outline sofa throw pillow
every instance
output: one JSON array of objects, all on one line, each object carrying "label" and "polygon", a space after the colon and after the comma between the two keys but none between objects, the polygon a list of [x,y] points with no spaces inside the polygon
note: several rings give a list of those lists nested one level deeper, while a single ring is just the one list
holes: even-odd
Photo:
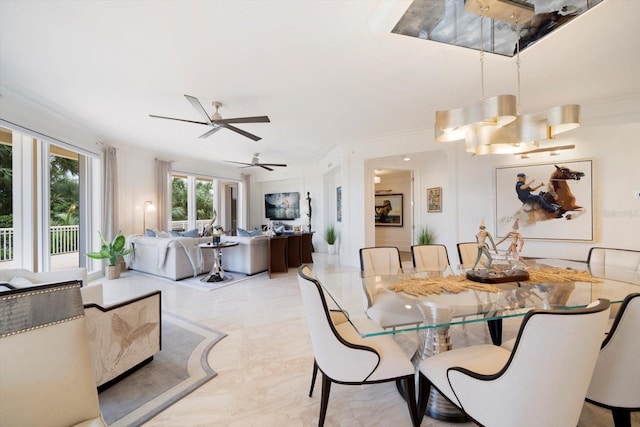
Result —
[{"label": "sofa throw pillow", "polygon": [[24,277],[18,276],[14,276],[14,277],[10,279],[9,284],[14,287],[17,288],[22,288],[29,287],[34,285],[35,284],[28,279]]},{"label": "sofa throw pillow", "polygon": [[250,233],[243,229],[239,228],[236,229],[237,236],[242,237],[251,237],[250,234]]},{"label": "sofa throw pillow", "polygon": [[172,230],[172,231],[169,232],[171,237],[180,237],[182,234],[182,232]]},{"label": "sofa throw pillow", "polygon": [[150,229],[146,229],[145,232],[145,236],[152,237],[156,237],[156,232],[154,230]]},{"label": "sofa throw pillow", "polygon": [[199,233],[198,229],[194,228],[194,229],[186,231],[183,233],[182,234],[183,237],[199,237]]},{"label": "sofa throw pillow", "polygon": [[260,236],[262,235],[262,231],[258,229],[255,229],[248,232],[251,237]]},{"label": "sofa throw pillow", "polygon": [[171,237],[170,233],[165,231],[158,231],[156,234],[157,237],[162,238],[167,238]]}]

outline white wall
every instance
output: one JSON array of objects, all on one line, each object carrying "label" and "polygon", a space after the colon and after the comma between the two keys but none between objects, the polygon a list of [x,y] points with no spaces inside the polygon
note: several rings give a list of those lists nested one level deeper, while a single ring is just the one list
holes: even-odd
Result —
[{"label": "white wall", "polygon": [[[120,145],[117,149],[117,159],[119,175],[118,195],[119,205],[119,227],[125,235],[134,234],[139,234],[143,232],[143,221],[142,210],[144,201],[150,200],[157,205],[155,183],[155,158],[173,161],[172,167],[173,171],[238,181],[243,180],[239,169],[216,164],[202,160],[187,159],[164,155],[150,150],[146,150]],[[156,215],[147,212],[146,223],[147,228],[164,228],[157,225]]]},{"label": "white wall", "polygon": [[[451,262],[455,263],[457,259],[456,241],[472,241],[482,220],[491,228],[495,220],[495,195],[494,172],[498,166],[556,162],[593,159],[593,192],[595,236],[593,242],[563,241],[527,241],[522,255],[533,257],[554,257],[585,260],[590,246],[607,246],[640,250],[640,198],[636,196],[640,190],[640,145],[637,140],[640,130],[640,98],[607,101],[600,104],[583,107],[582,127],[558,138],[558,144],[576,144],[576,150],[567,151],[556,157],[540,154],[527,159],[511,155],[471,156],[464,151],[464,143],[434,143],[432,129],[384,137],[336,148],[331,155],[335,158],[343,157],[343,179],[349,178],[349,185],[343,182],[343,193],[349,191],[348,210],[351,220],[346,228],[343,222],[342,240],[347,242],[340,257],[342,264],[358,266],[357,248],[374,245],[374,227],[371,213],[373,208],[373,167],[398,168],[401,155],[410,154],[416,175],[415,198],[419,205],[416,209],[416,228],[423,224],[434,228],[438,236],[438,241],[447,245]],[[443,213],[426,213],[426,187],[443,187]]]},{"label": "white wall", "polygon": [[[489,226],[495,220],[493,171],[497,166],[545,163],[552,159],[541,155],[527,159],[511,156],[488,156],[470,157],[462,148],[463,143],[437,144],[433,142],[433,128],[422,129],[334,147],[314,163],[295,165],[272,172],[253,171],[248,229],[260,225],[264,220],[263,196],[265,192],[288,191],[310,192],[313,200],[312,229],[317,232],[313,240],[317,250],[327,249],[321,233],[332,219],[330,215],[334,208],[330,201],[335,195],[335,186],[342,186],[343,220],[339,225],[340,245],[340,263],[358,267],[358,248],[374,245],[373,202],[373,173],[371,160],[384,158],[383,167],[397,168],[402,155],[407,154],[418,160],[408,167],[415,171],[416,226],[427,225],[435,229],[439,242],[446,243],[453,263],[456,255],[455,242],[473,240],[479,223],[483,218]],[[559,139],[560,143],[575,143],[577,148],[553,159],[560,161],[593,159],[593,192],[595,237],[593,242],[559,242],[527,241],[523,255],[535,257],[558,257],[584,260],[590,247],[598,245],[640,250],[640,169],[637,164],[640,157],[640,98],[636,95],[624,99],[606,100],[598,104],[583,106],[582,126]],[[145,200],[152,200],[155,189],[153,178],[155,157],[163,158],[162,153],[128,147],[125,141],[102,141],[118,147],[118,168],[120,172],[120,227],[125,234],[141,232],[142,226],[142,205]],[[99,152],[100,148],[94,143],[101,138],[92,132],[53,112],[15,98],[11,92],[5,92],[0,100],[4,119],[93,152]],[[193,159],[175,159],[174,170],[241,180],[240,170]],[[426,213],[426,187],[443,187],[443,213]]]},{"label": "white wall", "polygon": [[320,250],[323,243],[322,235],[323,228],[324,196],[322,192],[322,180],[317,163],[301,165],[290,165],[286,168],[275,168],[272,172],[256,169],[252,171],[251,184],[249,228],[254,228],[270,222],[265,218],[264,195],[269,193],[286,192],[299,192],[301,217],[295,220],[281,222],[292,225],[302,225],[308,220],[305,216],[308,209],[307,192],[311,198],[312,215],[311,220],[311,229],[314,234],[312,241],[316,250]]}]

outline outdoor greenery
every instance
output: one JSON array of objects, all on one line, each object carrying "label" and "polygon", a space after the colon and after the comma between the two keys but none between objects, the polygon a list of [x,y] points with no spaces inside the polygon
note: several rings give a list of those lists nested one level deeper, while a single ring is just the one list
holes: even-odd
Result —
[{"label": "outdoor greenery", "polygon": [[[75,225],[79,223],[77,208],[79,200],[79,162],[75,159],[71,159],[51,155],[50,160],[50,225]],[[12,189],[12,146],[0,144],[0,228],[9,228],[13,227],[12,213],[13,209],[12,202],[13,198]]]},{"label": "outdoor greenery", "polygon": [[428,227],[425,226],[420,229],[416,235],[416,243],[420,245],[426,245],[435,243],[436,235],[434,231]]},{"label": "outdoor greenery", "polygon": [[[187,221],[188,182],[186,178],[178,177],[173,177],[172,182],[172,221]],[[211,219],[213,215],[213,181],[196,180],[196,220],[202,220]]]},{"label": "outdoor greenery", "polygon": [[77,208],[79,201],[79,164],[78,160],[55,156],[50,156],[50,221],[51,225],[76,225],[80,222],[77,212]]},{"label": "outdoor greenery", "polygon": [[8,145],[0,144],[0,228],[7,228],[12,227],[12,147]]}]

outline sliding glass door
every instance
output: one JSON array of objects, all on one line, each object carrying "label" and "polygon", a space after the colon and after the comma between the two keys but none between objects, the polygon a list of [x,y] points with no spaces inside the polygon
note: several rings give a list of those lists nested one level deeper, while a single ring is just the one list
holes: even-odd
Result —
[{"label": "sliding glass door", "polygon": [[24,268],[34,271],[51,271],[74,267],[86,266],[90,272],[92,265],[87,265],[85,254],[91,238],[99,228],[99,220],[96,214],[99,210],[99,187],[95,184],[99,180],[100,160],[98,155],[81,150],[64,143],[56,143],[13,129],[0,126],[0,268]]}]

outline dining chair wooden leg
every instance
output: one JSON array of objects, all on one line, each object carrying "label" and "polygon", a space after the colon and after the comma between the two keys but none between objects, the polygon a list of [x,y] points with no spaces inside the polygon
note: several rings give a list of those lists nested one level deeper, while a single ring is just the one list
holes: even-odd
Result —
[{"label": "dining chair wooden leg", "polygon": [[419,412],[417,408],[416,396],[415,383],[415,375],[407,376],[403,381],[404,385],[404,389],[406,390],[406,396],[405,396],[409,411],[412,422],[413,427],[419,427],[422,419],[419,415]]},{"label": "dining chair wooden leg", "polygon": [[323,427],[326,415],[327,409],[332,380],[323,373],[322,376],[322,393],[321,402],[320,415],[318,425],[318,427]]},{"label": "dining chair wooden leg", "polygon": [[502,319],[498,319],[494,320],[489,320],[487,323],[491,338],[494,345],[499,346],[502,344]]},{"label": "dining chair wooden leg", "polygon": [[314,363],[312,377],[310,389],[309,393],[309,397],[312,397],[312,395],[315,383],[317,376],[318,370],[318,366],[316,361],[314,358]]},{"label": "dining chair wooden leg", "polygon": [[611,410],[615,427],[631,427],[630,411],[623,409],[615,408]]},{"label": "dining chair wooden leg", "polygon": [[430,393],[431,383],[422,373],[418,372],[419,380],[418,399],[417,405],[418,419],[421,420],[425,415]]}]

